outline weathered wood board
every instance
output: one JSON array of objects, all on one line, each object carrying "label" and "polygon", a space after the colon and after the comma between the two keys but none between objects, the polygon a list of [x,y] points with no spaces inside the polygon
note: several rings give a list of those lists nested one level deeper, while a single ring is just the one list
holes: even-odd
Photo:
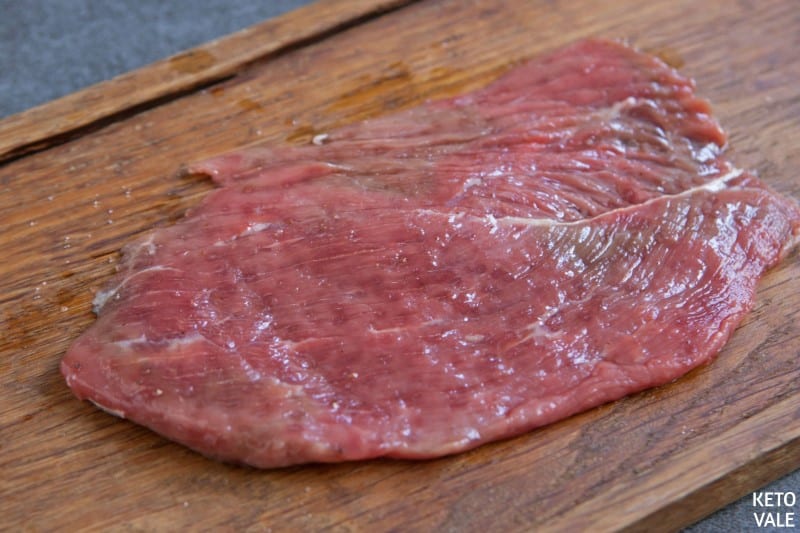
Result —
[{"label": "weathered wood board", "polygon": [[732,158],[741,166],[753,168],[778,191],[800,199],[800,10],[792,0],[636,2],[454,0],[363,2],[324,2],[0,122],[0,432],[0,529],[269,530],[565,530],[673,530],[800,466],[800,258],[796,251],[761,282],[756,306],[715,362],[672,384],[626,398],[531,433],[453,457],[424,462],[380,461],[259,471],[215,463],[131,423],[110,416],[72,397],[57,368],[68,343],[92,322],[91,297],[113,271],[120,247],[151,227],[170,224],[212,187],[208,180],[179,174],[180,165],[253,142],[302,143],[331,127],[483,85],[516,62],[585,36],[623,38],[662,57],[697,80],[699,93],[713,101],[716,115],[729,132]]}]

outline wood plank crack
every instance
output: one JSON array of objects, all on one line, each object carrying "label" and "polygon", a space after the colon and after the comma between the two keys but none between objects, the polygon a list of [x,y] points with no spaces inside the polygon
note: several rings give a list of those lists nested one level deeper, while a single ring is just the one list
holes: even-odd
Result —
[{"label": "wood plank crack", "polygon": [[133,71],[7,118],[0,122],[0,164],[5,164],[30,154],[42,151],[159,106],[233,78],[250,67],[322,40],[400,9],[418,0],[351,0],[345,1],[321,0],[307,6]]}]

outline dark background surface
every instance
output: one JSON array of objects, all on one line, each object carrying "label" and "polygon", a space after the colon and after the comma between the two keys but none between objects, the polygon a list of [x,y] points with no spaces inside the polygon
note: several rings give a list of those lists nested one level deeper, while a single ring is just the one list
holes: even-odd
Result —
[{"label": "dark background surface", "polygon": [[308,0],[5,0],[0,0],[0,117],[4,117],[150,63],[309,3]]},{"label": "dark background surface", "polygon": [[[0,0],[0,118],[16,113],[246,27],[312,2],[308,0],[169,0],[142,0],[134,1],[112,0]],[[752,506],[752,495],[747,496],[686,530],[695,533],[750,531],[786,531],[778,528],[757,528],[753,513],[770,510]],[[769,485],[763,490],[800,492],[800,471]],[[782,509],[800,513],[800,503],[793,509]]]}]

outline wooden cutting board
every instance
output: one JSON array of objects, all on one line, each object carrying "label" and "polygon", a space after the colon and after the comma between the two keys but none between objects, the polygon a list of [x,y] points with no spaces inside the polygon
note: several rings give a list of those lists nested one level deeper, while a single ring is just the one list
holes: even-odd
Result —
[{"label": "wooden cutting board", "polygon": [[778,191],[800,199],[800,10],[794,0],[726,1],[559,1],[439,0],[419,1],[325,1],[0,122],[0,355],[0,529],[78,529],[299,531],[329,528],[337,531],[418,530],[482,531],[531,530],[674,530],[800,466],[800,259],[796,251],[761,282],[755,307],[713,365],[696,370],[677,382],[609,404],[523,436],[443,459],[421,462],[385,460],[261,471],[215,463],[129,422],[114,418],[72,397],[57,368],[67,345],[92,322],[91,296],[112,274],[120,247],[151,227],[170,224],[212,188],[207,180],[178,173],[180,165],[253,142],[302,143],[328,128],[481,86],[518,61],[587,36],[623,38],[662,57],[698,81],[699,92],[714,102],[716,115],[729,132],[731,157],[741,166],[753,168]]}]

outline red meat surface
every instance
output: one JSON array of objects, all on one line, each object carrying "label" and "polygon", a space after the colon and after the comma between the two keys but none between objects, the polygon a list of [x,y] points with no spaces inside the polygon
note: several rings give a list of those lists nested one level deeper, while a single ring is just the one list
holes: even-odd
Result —
[{"label": "red meat surface", "polygon": [[800,211],[795,202],[775,194],[749,172],[735,168],[721,153],[726,138],[689,80],[653,58],[618,43],[588,39],[516,68],[482,90],[334,130],[307,146],[254,146],[195,165],[193,171],[209,174],[221,186],[179,222],[126,247],[117,277],[95,299],[98,320],[68,349],[61,368],[74,394],[213,458],[264,467],[378,457],[431,458],[524,432],[642,389],[669,382],[715,356],[752,305],[757,281],[799,239]]}]

